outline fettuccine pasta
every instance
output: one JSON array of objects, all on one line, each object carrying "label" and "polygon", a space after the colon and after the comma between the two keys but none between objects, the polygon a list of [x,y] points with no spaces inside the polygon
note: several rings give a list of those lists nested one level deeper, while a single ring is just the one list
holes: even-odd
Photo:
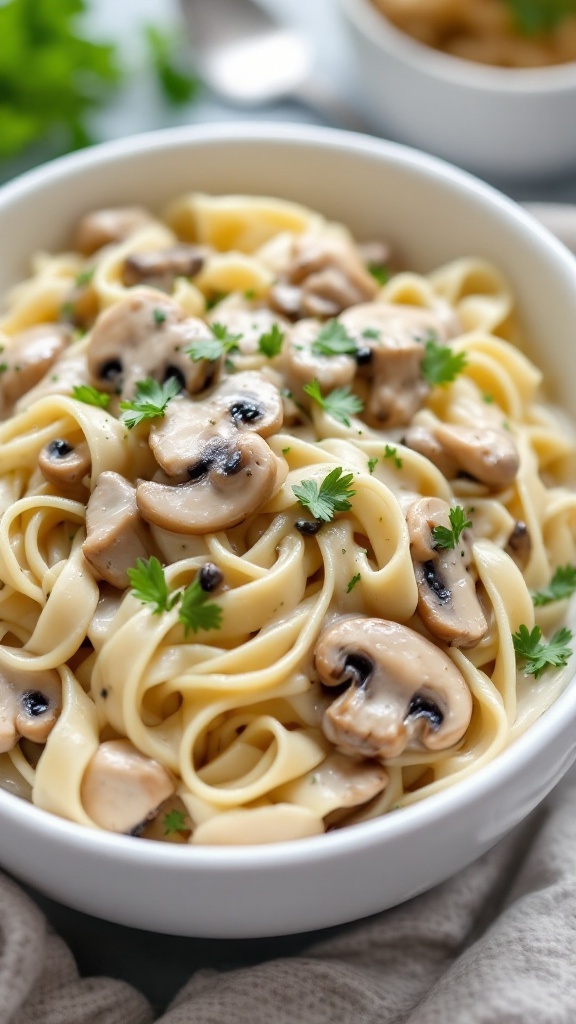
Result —
[{"label": "fettuccine pasta", "polygon": [[575,584],[576,444],[564,417],[541,397],[541,372],[524,356],[513,293],[497,267],[471,256],[425,274],[399,267],[384,240],[356,241],[346,228],[296,204],[269,198],[191,193],[174,201],[160,218],[138,207],[96,211],[81,219],[68,253],[35,255],[30,277],[10,291],[1,320],[0,406],[0,785],[35,805],[87,827],[183,844],[243,844],[302,838],[395,811],[468,777],[499,754],[552,703],[565,685],[571,651],[566,607]]}]

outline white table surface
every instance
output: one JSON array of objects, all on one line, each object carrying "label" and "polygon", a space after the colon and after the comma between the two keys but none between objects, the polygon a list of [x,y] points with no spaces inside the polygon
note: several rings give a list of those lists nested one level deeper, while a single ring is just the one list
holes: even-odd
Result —
[{"label": "white table surface", "polygon": [[[107,923],[70,910],[31,892],[54,926],[70,945],[85,976],[103,974],[122,978],[134,984],[149,997],[159,1012],[194,971],[200,967],[236,966],[302,950],[313,936],[303,936],[240,942],[179,938],[142,932]],[[248,111],[228,107],[206,92],[198,99],[183,108],[174,108],[161,100],[145,69],[141,27],[144,23],[177,24],[177,0],[93,0],[92,22],[99,33],[119,42],[126,62],[132,70],[129,82],[113,107],[97,117],[96,126],[99,136],[105,139],[181,124],[233,120],[293,121],[316,124],[327,123],[317,114],[294,102],[287,101],[271,107]],[[318,70],[353,104],[358,104],[353,63],[335,0],[261,0],[288,22],[305,29],[314,43]],[[491,182],[517,200],[576,202],[576,167],[573,174],[559,179],[535,183]],[[9,176],[6,167],[0,178]]]}]

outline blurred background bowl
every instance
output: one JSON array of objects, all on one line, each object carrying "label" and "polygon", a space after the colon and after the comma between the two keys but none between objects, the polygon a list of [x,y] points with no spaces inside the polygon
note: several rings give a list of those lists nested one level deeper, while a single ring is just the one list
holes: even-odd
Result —
[{"label": "blurred background bowl", "polygon": [[[263,846],[209,847],[166,844],[92,830],[53,816],[0,789],[0,864],[18,878],[56,900],[93,915],[130,926],[181,935],[229,938],[283,935],[339,924],[381,911],[425,891],[475,860],[522,820],[552,789],[576,758],[576,683],[568,666],[567,687],[553,706],[509,748],[466,780],[401,811],[318,837]],[[518,206],[476,179],[426,155],[366,136],[307,126],[227,124],[209,127],[174,129],[105,144],[53,162],[23,176],[0,190],[0,294],[27,273],[31,255],[38,250],[57,251],[67,245],[79,216],[92,208],[140,202],[159,212],[172,197],[189,190],[279,196],[302,203],[350,226],[359,241],[381,238],[389,242],[407,266],[424,273],[457,256],[475,255],[495,262],[508,277],[522,322],[529,326],[530,354],[545,370],[550,393],[574,416],[576,394],[568,367],[573,359],[573,325],[576,321],[576,263],[565,248]]]},{"label": "blurred background bowl", "polygon": [[350,41],[365,113],[376,129],[389,136],[442,157],[490,179],[537,179],[559,175],[576,167],[576,133],[573,129],[576,112],[576,62],[536,68],[507,68],[484,65],[432,49],[396,28],[370,0],[339,0]]}]

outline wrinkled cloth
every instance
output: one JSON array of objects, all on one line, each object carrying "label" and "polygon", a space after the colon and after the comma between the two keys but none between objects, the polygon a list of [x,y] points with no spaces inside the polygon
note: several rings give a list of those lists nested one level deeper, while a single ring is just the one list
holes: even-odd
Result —
[{"label": "wrinkled cloth", "polygon": [[50,928],[36,904],[12,880],[0,875],[0,1024],[218,1024],[456,1024],[574,1024],[576,1020],[576,774],[574,770],[530,818],[478,862],[423,896],[310,944],[304,955],[283,957],[235,970],[200,970],[193,974],[164,1014],[158,1017],[145,997],[128,983],[107,978],[80,978],[69,948]]}]

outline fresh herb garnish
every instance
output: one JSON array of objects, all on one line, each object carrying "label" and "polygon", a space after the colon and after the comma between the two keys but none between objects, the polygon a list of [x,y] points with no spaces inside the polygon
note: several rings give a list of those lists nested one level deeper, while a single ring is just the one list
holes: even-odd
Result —
[{"label": "fresh herb garnish", "polygon": [[79,287],[83,287],[89,284],[92,280],[95,272],[95,268],[91,268],[82,271],[78,273],[75,279],[75,286]]},{"label": "fresh herb garnish", "polygon": [[166,812],[163,819],[164,829],[164,835],[168,835],[176,833],[182,833],[191,831],[189,823],[187,824],[188,818],[187,814],[176,808]]},{"label": "fresh herb garnish", "polygon": [[367,270],[380,286],[384,286],[390,278],[390,270],[384,265],[371,262],[367,264]]},{"label": "fresh herb garnish", "polygon": [[381,334],[380,330],[376,328],[366,327],[362,332],[361,336],[366,339],[378,340],[380,338]]},{"label": "fresh herb garnish", "polygon": [[361,579],[361,575],[362,574],[358,573],[352,577],[349,581],[346,589],[346,593],[350,593]]},{"label": "fresh herb garnish", "polygon": [[465,510],[460,506],[456,506],[450,509],[449,513],[450,529],[441,525],[433,527],[431,533],[435,548],[440,549],[448,549],[455,548],[459,541],[463,531],[472,526],[472,522],[467,518]]},{"label": "fresh herb garnish", "polygon": [[258,344],[258,351],[270,359],[278,355],[281,350],[285,334],[275,322],[269,331],[262,334],[259,339]]},{"label": "fresh herb garnish", "polygon": [[393,461],[396,468],[401,469],[403,465],[403,459],[397,455],[397,447],[386,444],[384,452],[384,458],[389,459]]},{"label": "fresh herb garnish", "polygon": [[72,391],[72,397],[86,404],[98,407],[103,409],[107,409],[110,401],[110,395],[100,391],[89,385],[74,385]]},{"label": "fresh herb garnish", "polygon": [[179,621],[184,625],[185,635],[191,630],[195,633],[201,630],[211,630],[221,628],[222,610],[220,606],[210,601],[210,595],[202,587],[197,577],[183,592],[178,614]]},{"label": "fresh herb garnish", "polygon": [[563,19],[576,12],[576,0],[505,0],[513,16],[515,25],[518,31],[528,36],[551,31],[559,25]]},{"label": "fresh herb garnish", "polygon": [[346,354],[354,354],[357,349],[355,341],[348,333],[344,325],[335,319],[331,319],[324,324],[320,330],[316,338],[312,343],[311,350],[314,355],[331,356]]},{"label": "fresh herb garnish", "polygon": [[525,673],[538,678],[548,666],[559,667],[565,666],[573,652],[568,645],[572,638],[572,632],[565,627],[560,628],[553,636],[549,643],[541,643],[542,631],[537,625],[530,632],[526,625],[521,625],[516,633],[512,636],[514,647],[517,657],[524,665]]},{"label": "fresh herb garnish", "polygon": [[438,385],[442,386],[452,382],[467,364],[467,356],[465,352],[456,353],[448,346],[444,346],[429,336],[424,345],[424,356],[421,363],[421,373],[425,380],[432,386]]},{"label": "fresh herb garnish", "polygon": [[136,568],[128,568],[127,573],[134,596],[144,604],[153,605],[152,612],[156,614],[171,610],[178,601],[180,596],[178,592],[170,594],[161,563],[154,555],[147,559],[137,558]]},{"label": "fresh herb garnish", "polygon": [[145,420],[151,418],[162,417],[170,400],[177,396],[180,391],[180,384],[175,377],[171,377],[161,384],[151,377],[137,383],[135,395],[133,401],[124,401],[120,402],[121,414],[121,420],[127,428],[131,429]]},{"label": "fresh herb garnish", "polygon": [[227,328],[218,322],[208,325],[213,337],[195,340],[189,347],[185,349],[185,353],[194,361],[204,360],[215,361],[230,352],[238,349],[238,341],[242,338],[241,334],[234,335],[228,332]]},{"label": "fresh herb garnish", "polygon": [[160,308],[153,308],[153,317],[154,323],[158,326],[162,325],[166,321],[167,317],[167,313]]},{"label": "fresh herb garnish", "polygon": [[319,382],[315,378],[311,383],[304,385],[303,390],[323,409],[333,418],[346,426],[350,427],[350,417],[359,414],[364,408],[362,401],[347,387],[336,388],[325,396],[322,393]]},{"label": "fresh herb garnish", "polygon": [[533,592],[532,599],[535,606],[542,606],[552,602],[564,599],[570,597],[576,590],[576,567],[568,564],[557,568],[549,584],[545,587]]},{"label": "fresh herb garnish", "polygon": [[[145,36],[152,64],[159,85],[166,99],[174,105],[183,105],[195,98],[200,89],[201,85],[199,78],[186,70],[184,64],[185,57],[180,45],[180,39],[178,34],[165,32],[154,26],[150,25],[145,27]],[[182,52],[182,60],[179,59]]]},{"label": "fresh herb garnish", "polygon": [[370,457],[367,461],[368,469],[370,474],[373,474],[375,467],[379,460],[375,455],[374,457]]},{"label": "fresh herb garnish", "polygon": [[353,473],[343,474],[342,467],[336,467],[324,478],[319,487],[314,480],[303,480],[300,485],[293,485],[292,489],[299,503],[310,511],[315,519],[329,522],[336,512],[349,510],[352,506],[349,499],[357,493],[349,487],[353,481]]}]

